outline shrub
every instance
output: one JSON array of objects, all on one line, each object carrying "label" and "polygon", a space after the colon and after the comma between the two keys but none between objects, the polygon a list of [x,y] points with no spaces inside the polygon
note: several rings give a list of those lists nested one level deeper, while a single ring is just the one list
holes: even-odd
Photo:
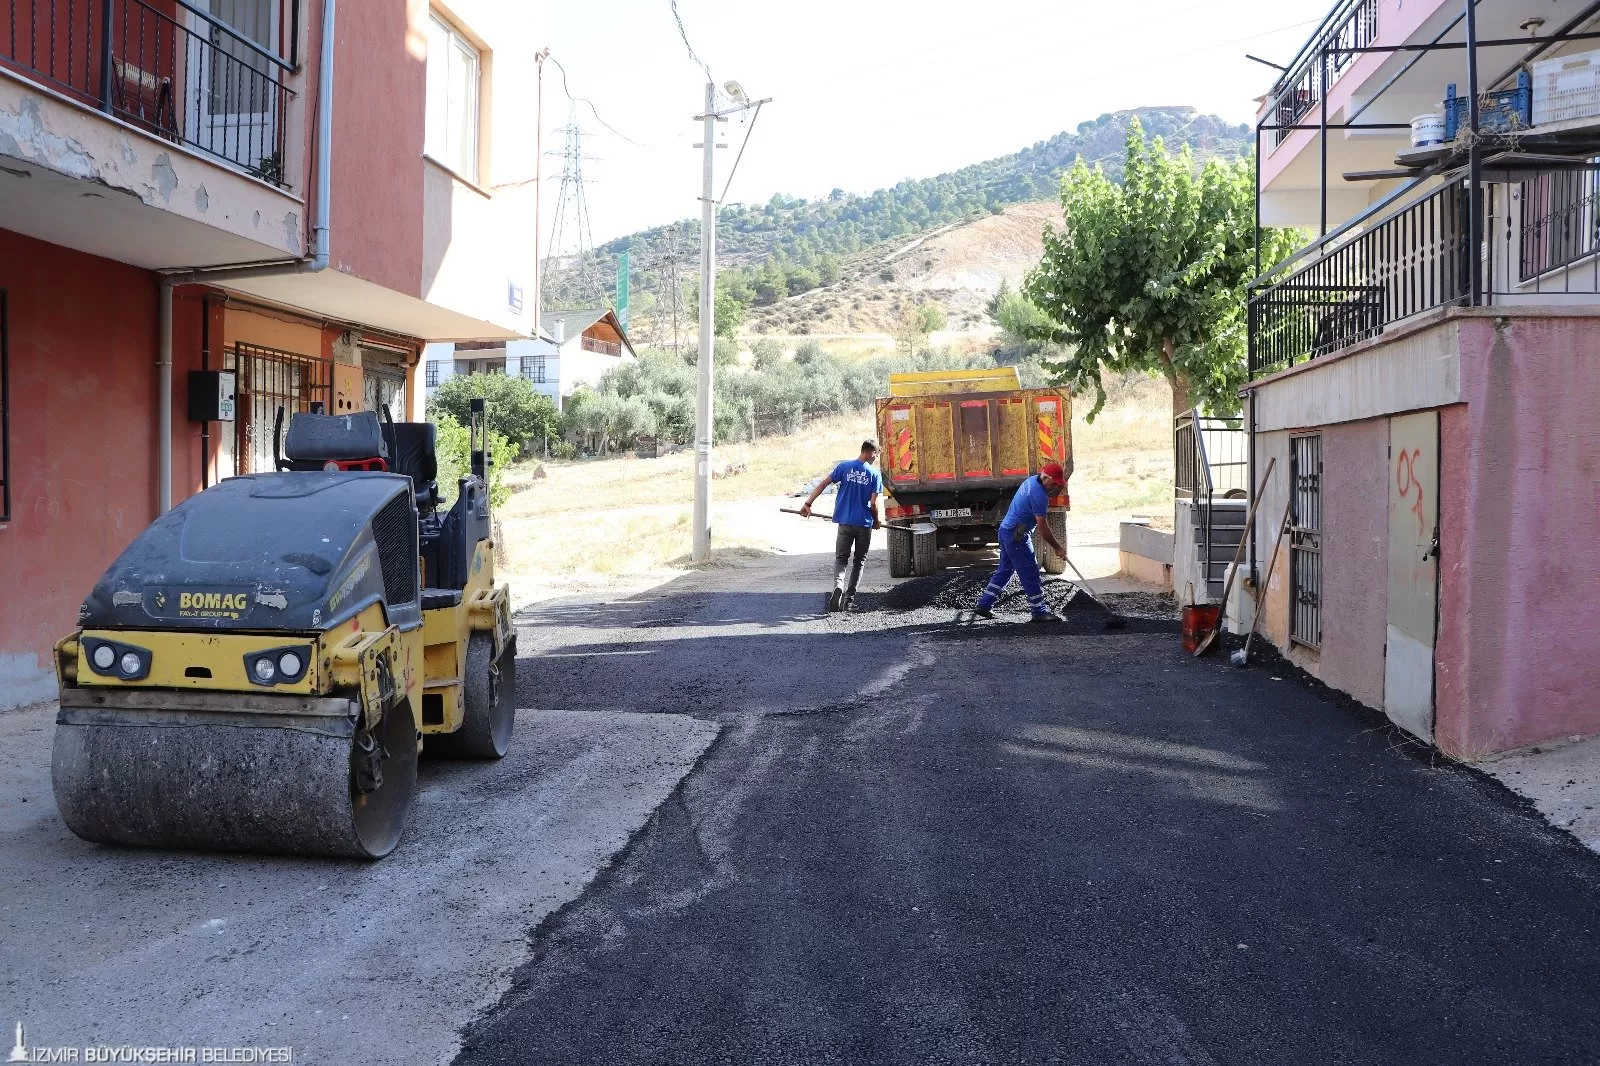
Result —
[{"label": "shrub", "polygon": [[[452,506],[459,492],[459,480],[470,473],[470,435],[468,427],[447,414],[437,417],[437,478],[443,507]],[[509,496],[509,490],[504,483],[504,471],[518,457],[519,448],[507,438],[491,429],[489,433],[490,459],[488,483],[491,507],[499,507]]]},{"label": "shrub", "polygon": [[442,426],[444,417],[464,426],[470,422],[470,403],[475,397],[486,400],[488,428],[511,442],[521,452],[559,431],[561,416],[554,402],[534,388],[530,381],[501,374],[477,374],[452,377],[438,387],[428,405],[429,418]]}]

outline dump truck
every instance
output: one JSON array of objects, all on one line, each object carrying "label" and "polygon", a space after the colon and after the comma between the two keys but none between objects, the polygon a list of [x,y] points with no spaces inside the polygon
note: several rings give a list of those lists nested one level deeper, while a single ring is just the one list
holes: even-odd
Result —
[{"label": "dump truck", "polygon": [[[876,400],[876,416],[881,444],[880,463],[885,485],[890,573],[897,578],[934,574],[940,549],[982,550],[998,544],[998,527],[1018,487],[1047,463],[1059,462],[1070,475],[1072,455],[1070,393],[1059,387],[1024,389],[1014,366],[990,369],[891,374],[889,396]],[[1066,516],[1071,504],[1066,493],[1052,499],[1047,520],[1061,544],[1066,545]],[[1041,544],[1041,562],[1047,573],[1063,573],[1066,561]]]},{"label": "dump truck", "polygon": [[53,793],[66,825],[83,839],[112,844],[379,858],[397,846],[416,792],[419,753],[491,760],[507,753],[514,723],[515,653],[508,588],[495,583],[487,478],[488,444],[482,400],[474,400],[470,428],[470,470],[447,508],[438,489],[434,425],[380,420],[376,413],[294,415],[283,438],[281,409],[273,438],[277,471],[224,479],[161,515],[113,563],[82,603],[79,628],[54,648],[60,697],[52,759]]}]

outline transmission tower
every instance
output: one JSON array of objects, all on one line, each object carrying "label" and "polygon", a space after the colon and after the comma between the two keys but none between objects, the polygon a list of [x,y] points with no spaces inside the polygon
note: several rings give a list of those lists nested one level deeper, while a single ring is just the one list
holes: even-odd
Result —
[{"label": "transmission tower", "polygon": [[596,299],[600,293],[597,265],[595,261],[591,228],[585,193],[586,181],[582,173],[584,160],[595,158],[584,154],[582,144],[586,132],[577,124],[575,103],[566,126],[557,131],[564,135],[564,148],[559,152],[550,152],[563,158],[563,166],[558,200],[553,222],[549,253],[550,262],[567,277],[585,302]]},{"label": "transmission tower", "polygon": [[672,351],[681,350],[681,325],[684,311],[683,286],[683,243],[681,239],[682,223],[675,223],[668,227],[660,245],[660,260],[657,265],[656,275],[658,279],[658,313],[666,322],[670,331]]}]

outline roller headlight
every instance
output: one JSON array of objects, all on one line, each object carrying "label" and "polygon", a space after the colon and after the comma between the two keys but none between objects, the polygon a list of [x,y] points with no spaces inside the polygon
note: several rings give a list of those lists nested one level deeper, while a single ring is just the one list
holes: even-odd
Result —
[{"label": "roller headlight", "polygon": [[307,674],[313,648],[307,644],[288,647],[279,647],[253,652],[245,657],[244,663],[247,676],[253,684],[265,686],[298,683]]},{"label": "roller headlight", "polygon": [[149,675],[152,662],[152,652],[130,644],[94,638],[84,638],[83,646],[88,665],[95,674],[124,681],[141,681]]}]

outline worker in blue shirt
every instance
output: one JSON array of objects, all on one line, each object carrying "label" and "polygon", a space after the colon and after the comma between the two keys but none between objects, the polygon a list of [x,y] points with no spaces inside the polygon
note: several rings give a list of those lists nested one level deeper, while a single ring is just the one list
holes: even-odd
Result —
[{"label": "worker in blue shirt", "polygon": [[838,485],[832,518],[838,526],[835,556],[835,583],[828,600],[828,610],[855,610],[854,599],[873,530],[883,524],[879,501],[883,491],[882,477],[874,464],[878,448],[873,440],[865,440],[857,459],[838,463],[828,475],[816,485],[800,509],[802,515],[810,517],[812,504],[830,484]]},{"label": "worker in blue shirt", "polygon": [[979,600],[973,614],[984,619],[993,618],[992,610],[1013,575],[1017,576],[1026,594],[1033,622],[1059,620],[1045,602],[1040,571],[1030,535],[1036,530],[1053,549],[1064,558],[1067,550],[1056,539],[1049,527],[1047,517],[1049,501],[1064,490],[1067,475],[1059,464],[1049,463],[1020,486],[999,528],[1001,562]]}]

